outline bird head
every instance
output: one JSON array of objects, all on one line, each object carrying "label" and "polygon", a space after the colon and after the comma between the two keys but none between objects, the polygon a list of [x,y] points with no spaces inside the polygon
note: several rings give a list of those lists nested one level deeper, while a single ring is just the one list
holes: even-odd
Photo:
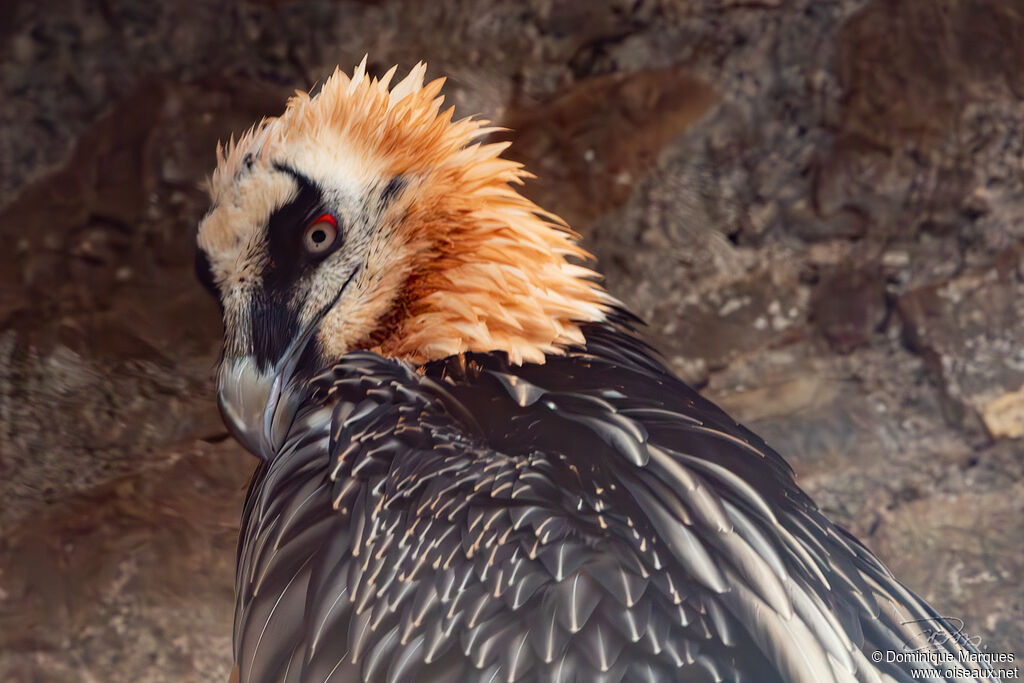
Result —
[{"label": "bird head", "polygon": [[589,258],[566,225],[519,194],[515,187],[528,175],[518,163],[500,157],[508,143],[487,143],[484,139],[495,130],[479,119],[453,120],[451,108],[442,111],[441,78],[424,84],[425,65],[420,64],[392,87],[394,68],[378,80],[365,74],[365,58],[351,77],[336,70],[315,96],[297,92],[280,117],[266,119],[218,151],[218,164],[208,184],[212,206],[198,228],[197,272],[222,305],[225,343],[218,377],[222,403],[241,400],[223,396],[227,378],[247,377],[263,386],[287,364],[314,372],[358,348],[418,364],[466,352],[505,352],[512,363],[539,362],[583,340],[580,324],[603,319],[610,299],[596,282],[596,274],[583,265]]}]

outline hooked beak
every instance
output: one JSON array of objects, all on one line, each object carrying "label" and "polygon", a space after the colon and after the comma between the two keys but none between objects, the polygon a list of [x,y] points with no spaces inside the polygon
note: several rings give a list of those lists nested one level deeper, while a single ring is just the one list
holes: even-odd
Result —
[{"label": "hooked beak", "polygon": [[361,268],[356,268],[334,298],[303,326],[273,367],[261,371],[252,355],[224,358],[218,376],[218,405],[223,421],[233,436],[248,450],[267,462],[277,454],[291,425],[302,398],[302,392],[297,390],[296,366],[327,313],[332,309]]},{"label": "hooked beak", "polygon": [[317,328],[322,315],[308,323],[292,342],[280,360],[271,368],[261,372],[252,356],[243,356],[224,360],[218,378],[218,405],[223,421],[235,438],[248,450],[262,459],[269,460],[277,453],[298,406],[297,392],[289,391],[298,361]]}]

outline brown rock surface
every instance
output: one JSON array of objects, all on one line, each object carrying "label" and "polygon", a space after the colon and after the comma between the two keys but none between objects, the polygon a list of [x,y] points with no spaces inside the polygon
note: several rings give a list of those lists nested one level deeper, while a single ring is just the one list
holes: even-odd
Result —
[{"label": "brown rock surface", "polygon": [[899,299],[899,312],[904,319],[906,336],[912,347],[924,357],[945,401],[947,417],[955,424],[968,429],[979,429],[985,424],[991,437],[1020,436],[1021,393],[1024,388],[1024,285],[1020,277],[1022,252],[1016,249],[1004,255],[989,268],[941,283],[912,290]]},{"label": "brown rock surface", "polygon": [[214,142],[281,108],[285,95],[369,54],[373,71],[426,58],[460,114],[476,113],[516,129],[512,153],[539,176],[526,190],[548,208],[569,217],[601,261],[611,289],[651,323],[648,334],[677,370],[766,437],[791,463],[814,498],[944,613],[962,617],[990,650],[1024,652],[1024,548],[1021,544],[1024,421],[1020,247],[1024,238],[1024,81],[1021,76],[1024,17],[1015,3],[997,0],[599,1],[286,1],[153,3],[136,0],[12,0],[0,6],[0,466],[0,681],[221,681],[228,670],[234,534],[250,460],[226,435],[216,413],[210,379],[219,339],[218,312],[191,277],[194,227],[206,206],[199,184],[212,165]]}]

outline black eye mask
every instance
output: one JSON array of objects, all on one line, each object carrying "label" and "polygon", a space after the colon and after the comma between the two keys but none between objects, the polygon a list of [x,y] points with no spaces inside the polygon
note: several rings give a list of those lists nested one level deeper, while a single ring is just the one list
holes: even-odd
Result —
[{"label": "black eye mask", "polygon": [[263,266],[262,281],[268,296],[276,298],[290,292],[295,284],[309,268],[342,246],[344,225],[338,223],[338,235],[332,248],[313,254],[309,253],[304,247],[303,236],[305,228],[325,212],[323,191],[314,181],[287,167],[278,165],[277,169],[293,178],[297,186],[297,191],[293,199],[274,211],[269,218],[267,228],[267,260]]}]

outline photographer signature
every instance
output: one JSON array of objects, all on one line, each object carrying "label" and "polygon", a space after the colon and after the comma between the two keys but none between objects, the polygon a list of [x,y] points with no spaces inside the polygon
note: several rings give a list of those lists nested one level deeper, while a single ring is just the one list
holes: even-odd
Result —
[{"label": "photographer signature", "polygon": [[909,642],[906,646],[907,651],[915,652],[938,648],[950,642],[954,642],[963,645],[970,645],[980,649],[981,636],[970,636],[964,631],[965,625],[964,620],[954,617],[935,617],[909,620],[901,623],[924,625],[918,637],[924,640],[924,644],[914,648]]}]

